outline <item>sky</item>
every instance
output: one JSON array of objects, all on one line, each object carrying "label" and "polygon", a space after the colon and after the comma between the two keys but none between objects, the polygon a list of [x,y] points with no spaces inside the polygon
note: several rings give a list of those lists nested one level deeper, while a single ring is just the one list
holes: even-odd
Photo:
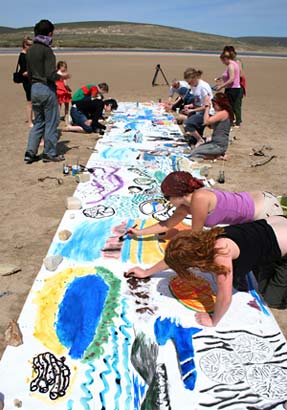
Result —
[{"label": "sky", "polygon": [[32,0],[11,0],[5,3],[5,8],[2,8],[0,18],[0,26],[16,27],[32,26],[41,19],[46,18],[54,23],[84,21],[123,21],[149,23],[171,26],[201,32],[235,37],[242,36],[278,36],[287,37],[287,0],[143,0],[139,1],[135,0],[52,0],[45,1]]}]

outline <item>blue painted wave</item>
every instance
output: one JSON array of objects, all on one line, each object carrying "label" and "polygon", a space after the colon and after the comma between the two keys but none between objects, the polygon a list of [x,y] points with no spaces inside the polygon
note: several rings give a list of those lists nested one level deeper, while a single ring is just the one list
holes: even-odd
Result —
[{"label": "blue painted wave", "polygon": [[101,256],[101,251],[104,247],[106,241],[111,234],[111,229],[116,223],[113,217],[102,220],[98,220],[95,222],[91,222],[85,221],[77,226],[69,240],[63,243],[61,242],[53,242],[49,250],[49,254],[55,255],[57,254],[79,262],[92,262]]},{"label": "blue painted wave", "polygon": [[94,373],[96,369],[94,365],[93,364],[89,364],[89,369],[85,372],[86,378],[87,376],[87,381],[81,384],[81,388],[85,395],[85,397],[83,397],[80,399],[80,403],[82,404],[84,410],[91,410],[89,403],[93,398],[93,396],[91,392],[88,388],[87,386],[91,386],[94,382],[94,377],[93,379],[92,373]]},{"label": "blue painted wave", "polygon": [[114,398],[114,409],[116,410],[120,410],[119,403],[119,399],[122,393],[121,382],[121,375],[118,369],[119,357],[118,335],[118,334],[114,326],[113,326],[111,330],[112,332],[112,341],[113,353],[112,368],[114,371],[116,376],[115,380],[116,382],[116,392]]},{"label": "blue painted wave", "polygon": [[131,387],[131,380],[129,370],[129,365],[130,361],[129,356],[129,347],[131,343],[131,336],[128,330],[133,326],[126,316],[129,309],[128,303],[127,303],[126,299],[122,299],[122,310],[121,317],[125,324],[120,326],[120,332],[125,336],[124,342],[122,346],[122,353],[123,361],[124,375],[126,382],[126,391],[125,410],[130,410],[130,405],[132,400]]},{"label": "blue painted wave", "polygon": [[104,385],[104,389],[100,392],[100,397],[102,405],[102,409],[100,410],[105,410],[107,409],[106,404],[106,395],[110,390],[109,384],[106,378],[106,376],[110,374],[112,372],[111,367],[109,362],[111,357],[110,355],[106,355],[104,359],[104,362],[107,368],[108,369],[100,373],[100,376],[102,380]]}]

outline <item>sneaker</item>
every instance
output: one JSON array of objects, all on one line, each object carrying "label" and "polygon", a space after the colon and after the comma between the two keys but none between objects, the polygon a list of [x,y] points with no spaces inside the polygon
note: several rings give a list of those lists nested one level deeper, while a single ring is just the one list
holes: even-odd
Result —
[{"label": "sneaker", "polygon": [[65,157],[62,155],[55,156],[51,156],[47,154],[43,154],[42,158],[43,162],[60,162],[65,160]]},{"label": "sneaker", "polygon": [[32,152],[31,151],[27,151],[25,152],[24,161],[28,164],[30,164],[34,162],[39,161],[39,157]]}]

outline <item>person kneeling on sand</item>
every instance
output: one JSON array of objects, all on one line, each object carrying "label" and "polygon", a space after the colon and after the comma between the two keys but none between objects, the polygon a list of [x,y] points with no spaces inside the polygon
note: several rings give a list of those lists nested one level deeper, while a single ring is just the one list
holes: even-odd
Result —
[{"label": "person kneeling on sand", "polygon": [[[287,219],[283,216],[272,216],[266,220],[262,219],[254,222],[233,225],[223,228],[218,227],[196,233],[190,230],[178,233],[169,243],[166,248],[164,260],[155,268],[145,270],[137,268],[133,268],[124,275],[128,277],[135,277],[144,278],[169,268],[173,269],[179,276],[187,280],[192,280],[194,274],[189,270],[194,267],[202,272],[210,272],[214,274],[217,286],[216,300],[213,314],[202,312],[195,315],[196,320],[200,325],[211,327],[217,325],[228,310],[232,300],[232,288],[242,281],[248,272],[252,271],[256,266],[276,262],[287,255]],[[287,288],[285,278],[285,294]],[[287,277],[287,271],[284,276]]]},{"label": "person kneeling on sand", "polygon": [[73,104],[71,108],[70,113],[73,123],[73,125],[69,125],[63,129],[63,131],[80,132],[84,132],[89,133],[102,131],[106,129],[105,125],[99,122],[99,120],[103,119],[103,112],[108,113],[112,111],[117,109],[118,105],[115,99],[110,99],[104,100],[98,99],[85,98]]},{"label": "person kneeling on sand", "polygon": [[80,88],[73,94],[72,99],[72,104],[74,104],[77,102],[87,98],[93,99],[97,98],[99,99],[103,99],[103,95],[108,93],[109,92],[109,88],[108,84],[103,82],[104,83],[99,83],[98,85],[94,84],[89,84],[85,85]]},{"label": "person kneeling on sand", "polygon": [[[191,158],[196,158],[213,159],[225,155],[228,147],[230,130],[234,117],[232,108],[228,98],[224,93],[217,93],[211,101],[208,95],[205,99],[204,125],[212,128],[213,132],[210,138],[206,140],[206,142],[196,147],[191,154]],[[215,113],[213,116],[209,116],[210,107],[213,106]],[[194,137],[189,137],[194,139],[189,142],[196,145],[197,141]]]}]

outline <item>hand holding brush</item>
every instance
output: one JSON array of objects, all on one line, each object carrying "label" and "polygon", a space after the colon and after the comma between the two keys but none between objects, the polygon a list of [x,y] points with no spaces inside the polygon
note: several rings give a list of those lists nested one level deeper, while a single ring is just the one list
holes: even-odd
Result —
[{"label": "hand holding brush", "polygon": [[124,234],[119,237],[118,240],[121,242],[125,240],[128,234],[129,235],[136,235],[136,237],[139,233],[139,230],[135,229],[137,226],[137,224],[136,224],[132,227],[127,229]]}]

